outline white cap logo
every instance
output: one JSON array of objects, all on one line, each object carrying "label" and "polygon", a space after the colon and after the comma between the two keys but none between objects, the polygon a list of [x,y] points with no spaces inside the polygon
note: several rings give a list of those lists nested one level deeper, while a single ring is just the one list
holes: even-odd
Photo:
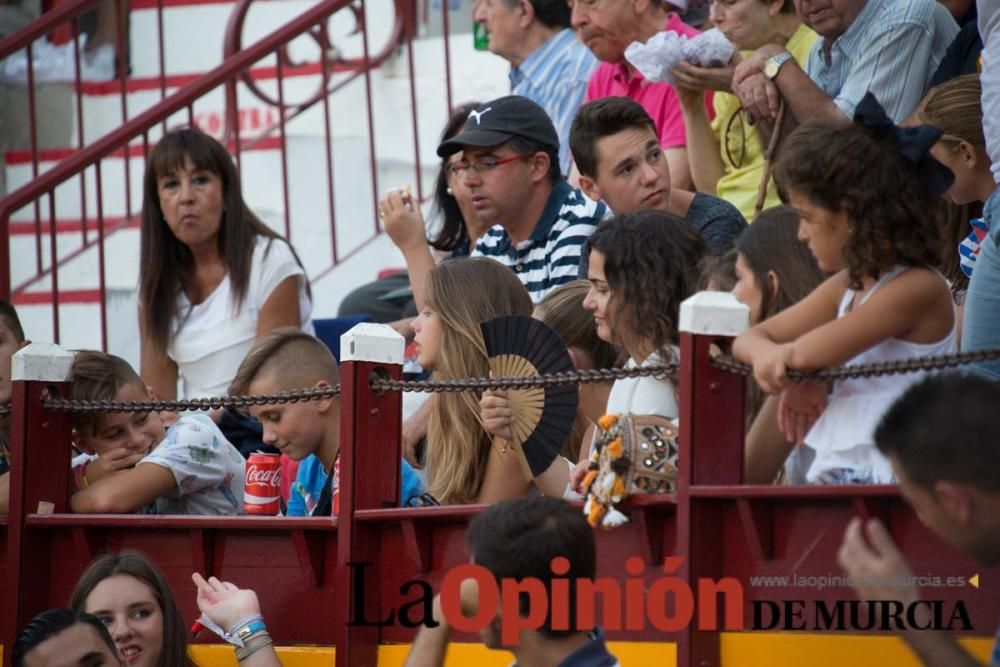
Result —
[{"label": "white cap logo", "polygon": [[470,119],[475,118],[477,125],[480,125],[482,115],[492,110],[492,107],[488,107],[480,111],[474,110],[470,111],[468,118]]}]

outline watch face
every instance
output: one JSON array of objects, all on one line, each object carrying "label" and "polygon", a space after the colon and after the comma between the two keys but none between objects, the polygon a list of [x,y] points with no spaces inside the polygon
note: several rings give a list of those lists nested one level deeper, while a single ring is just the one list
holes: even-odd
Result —
[{"label": "watch face", "polygon": [[777,74],[779,70],[780,66],[772,60],[768,60],[765,65],[763,72],[765,76],[769,79],[773,79]]}]

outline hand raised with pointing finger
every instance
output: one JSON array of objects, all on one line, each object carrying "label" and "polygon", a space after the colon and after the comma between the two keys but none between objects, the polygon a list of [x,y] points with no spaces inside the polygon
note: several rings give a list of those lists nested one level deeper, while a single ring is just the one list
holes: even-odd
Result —
[{"label": "hand raised with pointing finger", "polygon": [[212,576],[207,580],[198,573],[192,573],[192,579],[197,588],[197,604],[201,612],[224,630],[228,630],[238,621],[260,613],[260,605],[256,594],[253,590],[240,588],[229,582],[224,582]]}]

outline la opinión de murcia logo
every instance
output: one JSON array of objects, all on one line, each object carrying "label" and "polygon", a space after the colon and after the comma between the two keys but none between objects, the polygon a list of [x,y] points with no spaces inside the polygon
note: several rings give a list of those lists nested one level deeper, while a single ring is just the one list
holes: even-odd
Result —
[{"label": "la opini\u00f3n de murcia logo", "polygon": [[[449,625],[457,631],[474,633],[489,627],[500,609],[501,640],[506,646],[518,643],[521,630],[536,630],[547,621],[552,630],[588,629],[600,624],[605,630],[643,631],[650,628],[667,633],[680,631],[696,620],[698,631],[781,630],[969,630],[973,627],[963,601],[924,600],[907,605],[897,600],[863,602],[855,599],[831,601],[817,600],[751,600],[752,625],[746,626],[743,583],[738,578],[698,579],[696,591],[678,575],[685,558],[670,555],[663,560],[662,576],[651,582],[646,578],[646,561],[636,556],[625,560],[625,579],[606,577],[570,580],[564,576],[569,572],[569,560],[558,556],[550,562],[551,581],[547,583],[534,578],[497,580],[485,567],[471,563],[455,566],[446,573],[440,585],[440,608]],[[371,611],[365,608],[365,572],[373,563],[350,562],[354,602],[349,626],[369,626],[438,627],[433,615],[434,590],[428,582],[409,579],[398,588],[402,603],[389,609],[383,618],[372,618]],[[462,585],[471,579],[478,589],[475,610],[462,606]],[[529,601],[525,607],[519,604],[524,596]],[[598,599],[602,613],[598,619]]]}]

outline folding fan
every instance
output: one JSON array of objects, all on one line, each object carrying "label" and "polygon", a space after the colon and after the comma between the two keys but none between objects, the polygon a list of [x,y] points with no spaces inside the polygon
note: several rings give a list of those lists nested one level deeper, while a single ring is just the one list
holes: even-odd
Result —
[{"label": "folding fan", "polygon": [[[557,457],[574,424],[577,409],[579,389],[577,384],[509,390],[509,398],[513,417],[511,444],[519,456],[525,477],[529,480],[545,471]],[[565,344],[556,332],[540,321],[527,316],[503,316],[481,324],[481,328],[493,377],[520,377],[552,374],[575,370]]]}]

